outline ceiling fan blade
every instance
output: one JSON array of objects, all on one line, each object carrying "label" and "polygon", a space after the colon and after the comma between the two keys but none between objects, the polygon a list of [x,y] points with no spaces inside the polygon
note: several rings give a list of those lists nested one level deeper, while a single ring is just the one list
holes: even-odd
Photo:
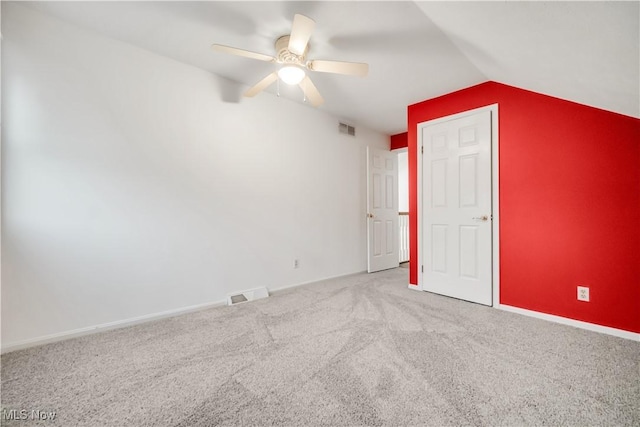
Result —
[{"label": "ceiling fan blade", "polygon": [[213,44],[211,49],[221,52],[236,55],[268,62],[275,62],[275,58],[271,56],[263,54],[245,50],[217,44]]},{"label": "ceiling fan blade", "polygon": [[358,63],[337,61],[321,60],[313,60],[308,63],[308,68],[313,71],[333,73],[347,75],[351,75],[363,77],[367,75],[369,66],[365,63]]},{"label": "ceiling fan blade", "polygon": [[315,26],[315,22],[312,19],[300,14],[296,14],[293,19],[293,23],[288,46],[288,50],[297,55],[303,55],[307,47],[308,42]]},{"label": "ceiling fan blade", "polygon": [[308,76],[304,76],[306,77],[299,83],[299,85],[312,106],[316,107],[322,104],[324,101],[318,90]]},{"label": "ceiling fan blade", "polygon": [[267,76],[255,85],[246,91],[244,94],[245,97],[252,97],[265,89],[275,81],[278,79],[277,72],[273,72]]}]

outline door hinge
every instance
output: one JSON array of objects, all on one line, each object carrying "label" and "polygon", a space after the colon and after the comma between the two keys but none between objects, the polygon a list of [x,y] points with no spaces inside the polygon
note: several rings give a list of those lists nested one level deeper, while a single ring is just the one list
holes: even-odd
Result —
[{"label": "door hinge", "polygon": [[424,154],[424,146],[421,146],[421,154]]},{"label": "door hinge", "polygon": [[424,273],[424,266],[421,266],[421,272]]}]

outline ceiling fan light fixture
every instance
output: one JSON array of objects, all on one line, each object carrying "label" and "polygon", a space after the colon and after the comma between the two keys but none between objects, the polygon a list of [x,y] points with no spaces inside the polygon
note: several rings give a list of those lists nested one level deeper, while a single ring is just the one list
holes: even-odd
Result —
[{"label": "ceiling fan light fixture", "polygon": [[291,85],[296,85],[300,83],[304,78],[306,74],[304,70],[300,66],[286,65],[281,68],[278,72],[279,78],[285,83]]},{"label": "ceiling fan light fixture", "polygon": [[273,82],[278,82],[277,94],[280,95],[280,81],[288,85],[298,85],[303,92],[305,103],[307,99],[311,105],[316,107],[322,104],[324,100],[310,78],[306,71],[329,73],[365,77],[368,72],[368,64],[351,62],[324,60],[313,60],[307,61],[307,54],[309,50],[309,40],[315,26],[314,19],[295,13],[290,34],[280,36],[275,42],[275,49],[276,55],[272,56],[223,45],[215,44],[211,47],[217,51],[271,63],[275,65],[274,70],[243,94],[247,97],[253,97],[270,86]]}]

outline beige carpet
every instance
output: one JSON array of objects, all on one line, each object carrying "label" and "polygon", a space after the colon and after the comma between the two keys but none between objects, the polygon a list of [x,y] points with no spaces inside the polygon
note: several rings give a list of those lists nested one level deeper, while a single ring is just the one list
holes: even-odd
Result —
[{"label": "beige carpet", "polygon": [[279,292],[267,299],[228,307],[220,307],[178,317],[2,355],[2,406],[6,415],[10,409],[56,411],[56,419],[47,421],[2,421],[5,426],[92,426],[341,425],[403,425],[460,426],[467,425],[640,426],[640,343],[576,329],[452,299],[407,289],[407,270],[400,268],[370,275],[361,274]]}]

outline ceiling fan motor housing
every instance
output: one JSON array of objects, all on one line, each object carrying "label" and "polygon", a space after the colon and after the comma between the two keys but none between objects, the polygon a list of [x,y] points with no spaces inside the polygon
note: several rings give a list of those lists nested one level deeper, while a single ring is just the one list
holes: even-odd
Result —
[{"label": "ceiling fan motor housing", "polygon": [[275,44],[275,48],[277,53],[277,62],[285,64],[293,64],[303,66],[305,66],[305,60],[309,49],[309,45],[308,43],[303,54],[301,55],[297,55],[289,50],[288,48],[290,36],[286,35],[278,38]]},{"label": "ceiling fan motor housing", "polygon": [[268,55],[218,44],[211,45],[216,50],[222,52],[254,59],[267,62],[280,64],[279,69],[268,75],[246,91],[244,95],[250,97],[254,96],[266,88],[280,78],[284,82],[291,85],[299,85],[310,104],[316,107],[322,104],[324,100],[308,75],[305,70],[364,77],[368,72],[368,65],[364,63],[356,63],[326,60],[306,60],[309,49],[309,41],[316,22],[304,15],[296,14],[294,16],[291,33],[280,37],[275,42],[275,56]]}]

